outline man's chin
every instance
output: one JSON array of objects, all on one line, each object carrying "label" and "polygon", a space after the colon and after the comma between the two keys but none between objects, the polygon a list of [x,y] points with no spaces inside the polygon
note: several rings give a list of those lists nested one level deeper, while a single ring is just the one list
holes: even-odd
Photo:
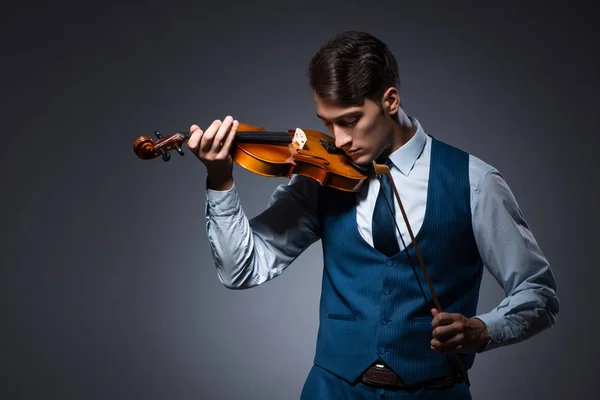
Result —
[{"label": "man's chin", "polygon": [[357,157],[351,159],[354,164],[361,166],[367,166],[371,164],[372,164],[372,157],[371,157],[368,155],[364,154]]}]

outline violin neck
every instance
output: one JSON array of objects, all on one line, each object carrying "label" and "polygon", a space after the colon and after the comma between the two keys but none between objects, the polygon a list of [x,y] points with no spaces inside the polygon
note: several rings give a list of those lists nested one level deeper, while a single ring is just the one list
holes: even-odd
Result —
[{"label": "violin neck", "polygon": [[[247,143],[281,144],[285,144],[286,145],[292,143],[292,138],[288,132],[276,132],[258,131],[254,132],[250,131],[244,131],[240,132],[236,132],[235,141]],[[187,141],[190,137],[192,135],[188,132],[180,132],[185,138]]]}]

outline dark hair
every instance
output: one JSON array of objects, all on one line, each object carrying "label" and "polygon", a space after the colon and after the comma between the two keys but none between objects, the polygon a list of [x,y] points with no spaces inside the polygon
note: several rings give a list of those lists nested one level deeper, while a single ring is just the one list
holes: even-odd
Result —
[{"label": "dark hair", "polygon": [[342,106],[363,105],[365,98],[378,101],[390,85],[400,89],[400,81],[396,59],[385,43],[368,33],[356,31],[346,31],[333,37],[314,54],[309,64],[310,87],[321,97]]}]

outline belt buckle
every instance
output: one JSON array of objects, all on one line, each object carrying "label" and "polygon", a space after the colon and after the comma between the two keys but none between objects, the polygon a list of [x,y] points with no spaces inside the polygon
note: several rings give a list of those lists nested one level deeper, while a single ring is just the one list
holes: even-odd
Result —
[{"label": "belt buckle", "polygon": [[399,388],[403,386],[397,374],[392,370],[388,368],[383,364],[379,363],[374,363],[362,376],[362,382],[367,385],[375,387],[390,387]]}]

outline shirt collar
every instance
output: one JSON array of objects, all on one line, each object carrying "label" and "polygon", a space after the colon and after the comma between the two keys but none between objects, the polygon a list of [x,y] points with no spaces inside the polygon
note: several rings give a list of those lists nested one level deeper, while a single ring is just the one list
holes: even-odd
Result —
[{"label": "shirt collar", "polygon": [[412,117],[409,117],[412,123],[417,129],[412,138],[398,149],[389,155],[389,158],[393,163],[403,174],[407,176],[414,166],[426,143],[427,137],[418,120]]}]

